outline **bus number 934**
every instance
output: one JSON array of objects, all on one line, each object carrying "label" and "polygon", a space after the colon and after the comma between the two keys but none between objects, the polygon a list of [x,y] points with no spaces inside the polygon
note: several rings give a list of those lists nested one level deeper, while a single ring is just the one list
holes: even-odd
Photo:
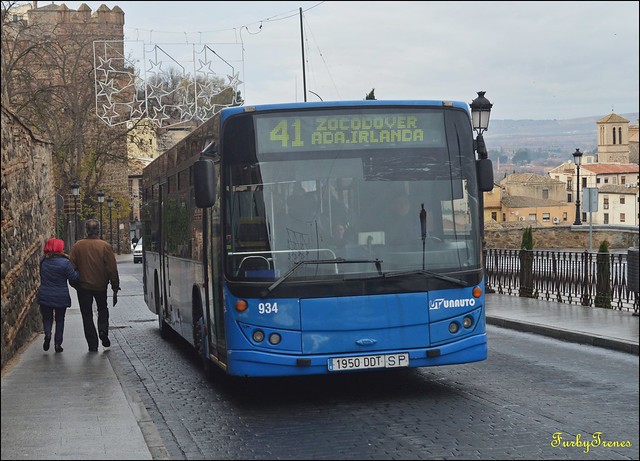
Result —
[{"label": "bus number 934", "polygon": [[266,314],[277,313],[278,311],[277,303],[259,303],[258,306],[258,313],[261,314]]}]

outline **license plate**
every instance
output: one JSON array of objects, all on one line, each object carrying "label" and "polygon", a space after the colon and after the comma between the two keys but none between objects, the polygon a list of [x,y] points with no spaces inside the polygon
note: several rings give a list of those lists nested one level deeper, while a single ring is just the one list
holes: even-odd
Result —
[{"label": "license plate", "polygon": [[405,367],[409,366],[409,353],[400,353],[398,354],[376,355],[349,357],[332,358],[328,360],[328,371],[341,371],[365,369],[388,368]]}]

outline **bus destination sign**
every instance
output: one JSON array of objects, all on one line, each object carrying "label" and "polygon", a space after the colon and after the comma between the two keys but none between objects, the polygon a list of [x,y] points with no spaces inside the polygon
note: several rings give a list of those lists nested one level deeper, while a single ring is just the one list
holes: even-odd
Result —
[{"label": "bus destination sign", "polygon": [[387,147],[439,147],[445,145],[443,114],[431,112],[415,113],[386,112],[377,114],[307,115],[258,115],[256,119],[258,152],[262,154],[297,151],[376,148]]}]

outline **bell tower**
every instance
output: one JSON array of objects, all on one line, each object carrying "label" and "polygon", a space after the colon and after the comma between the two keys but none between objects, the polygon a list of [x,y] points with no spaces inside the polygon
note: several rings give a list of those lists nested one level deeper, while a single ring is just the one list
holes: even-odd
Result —
[{"label": "bell tower", "polygon": [[597,137],[598,163],[630,163],[629,135],[629,120],[626,119],[614,113],[612,113],[597,121]]}]

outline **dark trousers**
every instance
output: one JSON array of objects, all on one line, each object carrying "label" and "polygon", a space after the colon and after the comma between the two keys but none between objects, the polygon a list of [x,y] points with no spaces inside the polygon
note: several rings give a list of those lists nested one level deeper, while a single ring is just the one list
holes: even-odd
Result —
[{"label": "dark trousers", "polygon": [[98,318],[97,320],[98,332],[104,332],[108,334],[109,318],[109,313],[107,303],[107,290],[96,291],[79,288],[77,294],[80,310],[82,316],[84,333],[89,349],[97,349],[98,345],[98,336],[93,317],[93,300],[95,299],[97,308]]},{"label": "dark trousers", "polygon": [[58,307],[42,306],[41,304],[40,309],[42,315],[44,331],[45,336],[51,337],[54,319],[54,312],[55,314],[55,331],[54,344],[61,345],[63,341],[64,326],[66,310],[66,307]]}]

